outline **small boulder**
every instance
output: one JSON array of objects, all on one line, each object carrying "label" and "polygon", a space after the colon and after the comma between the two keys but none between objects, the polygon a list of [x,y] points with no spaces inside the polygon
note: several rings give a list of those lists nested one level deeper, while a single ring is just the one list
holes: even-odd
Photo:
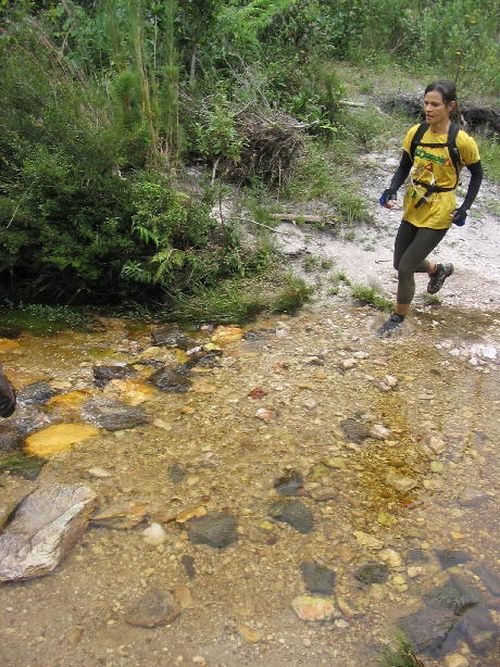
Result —
[{"label": "small boulder", "polygon": [[238,537],[236,520],[234,516],[223,512],[212,512],[188,522],[189,538],[193,543],[200,544],[206,544],[214,548],[223,548],[228,546],[235,542]]},{"label": "small boulder", "polygon": [[135,373],[136,371],[130,367],[126,366],[113,366],[103,365],[93,367],[94,383],[97,387],[102,389],[106,384],[112,380],[119,379],[124,379],[129,377]]},{"label": "small boulder", "polygon": [[149,381],[162,392],[175,393],[185,393],[190,389],[191,383],[190,379],[187,377],[188,369],[185,367],[166,367],[157,371],[150,377]]},{"label": "small boulder", "polygon": [[44,404],[57,393],[50,385],[47,381],[41,381],[30,384],[26,386],[18,392],[17,397],[18,404],[23,405]]},{"label": "small boulder", "polygon": [[314,561],[307,561],[300,564],[302,576],[306,589],[311,593],[315,594],[328,595],[332,594],[335,581],[335,573],[327,567],[319,564]]},{"label": "small boulder", "polygon": [[293,496],[298,495],[303,488],[303,484],[304,480],[301,472],[294,470],[286,470],[285,473],[274,481],[273,485],[278,495],[287,496]]},{"label": "small boulder", "polygon": [[364,424],[353,418],[344,419],[340,424],[341,427],[347,440],[359,444],[364,440],[370,437],[370,432],[368,427]]},{"label": "small boulder", "polygon": [[126,613],[125,620],[128,624],[141,627],[152,628],[165,625],[171,622],[181,613],[181,609],[177,604],[172,594],[168,591],[164,591],[157,589],[152,589],[135,601],[130,607]]},{"label": "small boulder", "polygon": [[289,501],[281,500],[272,504],[269,513],[271,517],[279,521],[286,523],[299,532],[305,534],[313,531],[313,514],[309,508],[299,501]]},{"label": "small boulder", "polygon": [[386,564],[375,561],[369,561],[358,569],[354,574],[355,578],[366,584],[385,583],[389,576],[389,569]]},{"label": "small boulder", "polygon": [[0,425],[0,452],[9,452],[19,448],[22,443],[22,437],[10,423],[4,423]]},{"label": "small boulder", "polygon": [[129,406],[113,399],[94,398],[85,403],[82,410],[82,416],[88,421],[96,425],[109,431],[115,431],[129,429],[146,424],[148,420],[143,408],[139,406]]},{"label": "small boulder", "polygon": [[292,602],[292,608],[300,620],[312,622],[328,621],[335,615],[336,611],[334,603],[332,599],[307,595],[303,595],[295,598]]}]

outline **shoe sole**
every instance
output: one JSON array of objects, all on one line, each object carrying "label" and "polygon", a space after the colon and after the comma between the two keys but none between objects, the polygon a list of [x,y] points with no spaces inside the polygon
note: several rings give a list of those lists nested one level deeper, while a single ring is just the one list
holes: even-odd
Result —
[{"label": "shoe sole", "polygon": [[452,264],[450,272],[445,275],[440,282],[440,284],[436,287],[438,288],[432,288],[429,283],[427,289],[427,293],[432,294],[436,294],[443,287],[445,280],[451,276],[454,272],[454,267]]}]

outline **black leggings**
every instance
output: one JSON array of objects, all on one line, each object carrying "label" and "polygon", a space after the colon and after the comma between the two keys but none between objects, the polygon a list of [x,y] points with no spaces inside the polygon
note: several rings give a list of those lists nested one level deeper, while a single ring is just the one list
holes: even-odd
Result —
[{"label": "black leggings", "polygon": [[428,273],[431,264],[425,259],[429,254],[439,243],[449,229],[435,229],[416,227],[403,219],[400,226],[395,240],[394,257],[394,267],[398,272],[398,283],[397,304],[407,305],[412,302],[415,291],[414,273]]}]

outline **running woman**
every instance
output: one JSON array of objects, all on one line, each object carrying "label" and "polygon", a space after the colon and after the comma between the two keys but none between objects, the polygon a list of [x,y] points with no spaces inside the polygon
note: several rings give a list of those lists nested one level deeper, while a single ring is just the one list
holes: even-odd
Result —
[{"label": "running woman", "polygon": [[[461,226],[465,223],[467,214],[479,191],[483,174],[478,147],[474,139],[460,128],[453,142],[449,141],[456,131],[452,124],[452,118],[458,115],[457,106],[456,86],[452,81],[438,80],[427,86],[424,93],[425,130],[415,146],[413,141],[422,131],[419,124],[413,126],[405,136],[401,161],[397,170],[389,185],[380,198],[380,204],[390,210],[396,206],[397,191],[410,174],[410,183],[405,193],[403,205],[403,218],[396,237],[394,251],[394,267],[398,272],[397,302],[394,311],[376,334],[381,337],[390,336],[400,329],[408,312],[415,293],[414,273],[427,273],[429,277],[427,292],[433,294],[437,293],[454,270],[452,263],[437,263],[427,260],[428,256],[444,237],[452,223]],[[467,194],[460,207],[456,207],[455,192],[459,178],[459,173],[464,165],[471,173]]]}]

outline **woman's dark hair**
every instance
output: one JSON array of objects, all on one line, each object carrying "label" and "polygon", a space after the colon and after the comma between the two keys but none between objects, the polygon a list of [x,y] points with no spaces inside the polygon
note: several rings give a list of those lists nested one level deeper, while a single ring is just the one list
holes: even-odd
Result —
[{"label": "woman's dark hair", "polygon": [[445,103],[455,102],[456,104],[455,108],[450,115],[451,119],[457,122],[461,122],[461,117],[458,108],[456,85],[453,81],[442,79],[444,80],[437,80],[429,84],[424,91],[424,96],[429,92],[435,91],[440,92]]},{"label": "woman's dark hair", "polygon": [[456,87],[455,83],[449,80],[436,80],[428,85],[424,91],[424,95],[432,91],[436,91],[441,93],[444,102],[449,103],[453,101],[457,102],[457,94]]}]

